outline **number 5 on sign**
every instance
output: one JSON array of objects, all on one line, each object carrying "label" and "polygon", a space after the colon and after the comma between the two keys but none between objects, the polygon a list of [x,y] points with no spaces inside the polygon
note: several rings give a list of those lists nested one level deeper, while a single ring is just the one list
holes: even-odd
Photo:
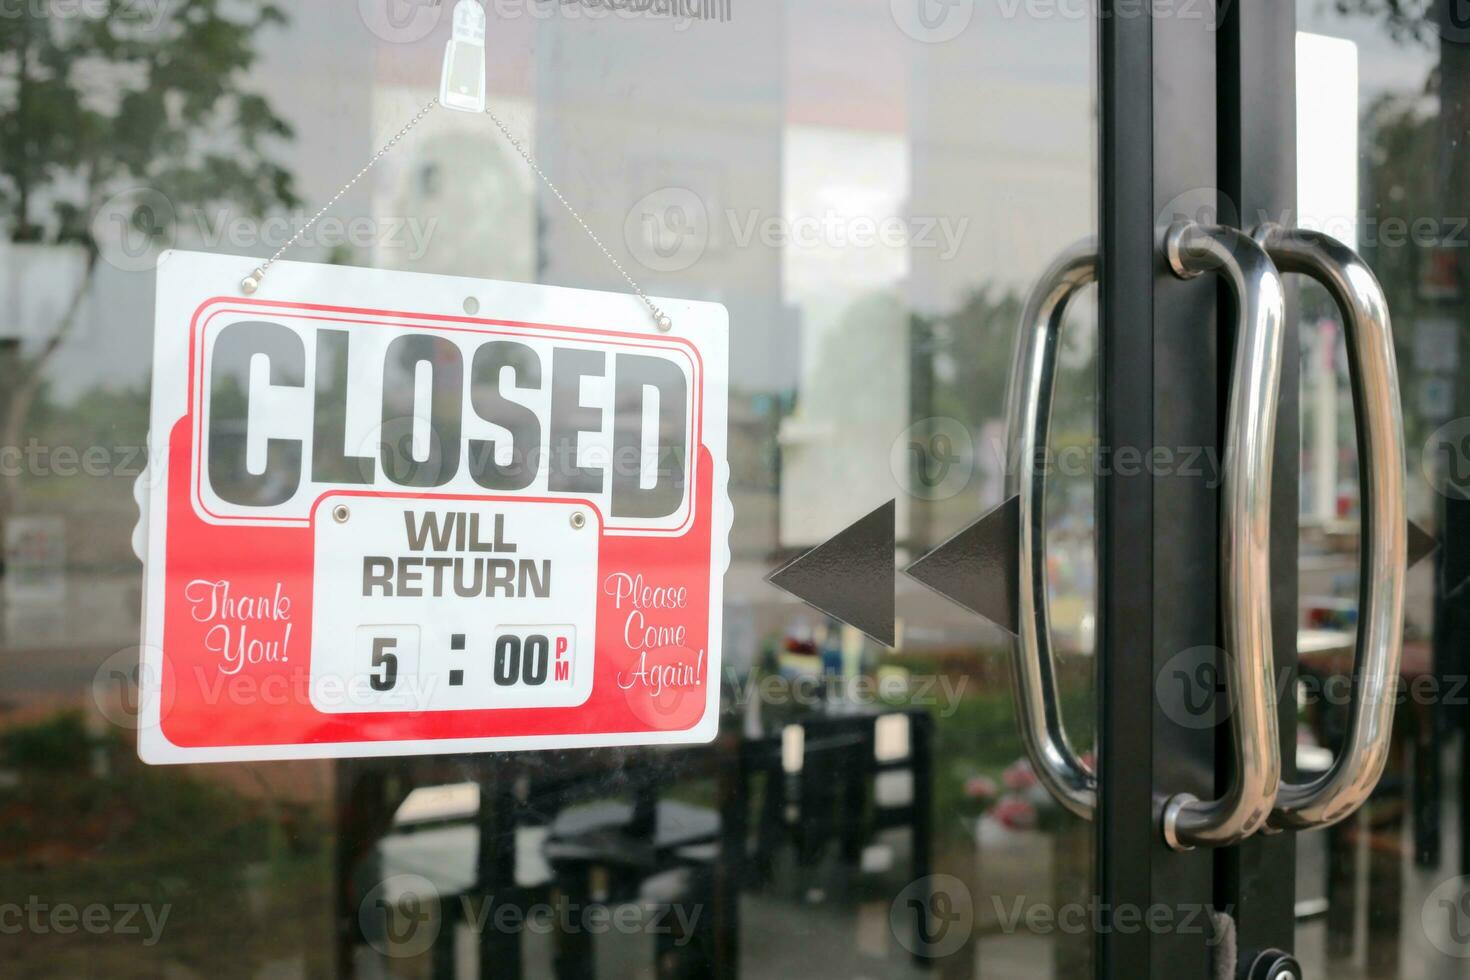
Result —
[{"label": "number 5 on sign", "polygon": [[345,695],[358,704],[411,709],[418,690],[419,658],[419,627],[415,625],[374,625],[359,627],[356,640],[357,661],[361,666],[359,674],[344,679]]}]

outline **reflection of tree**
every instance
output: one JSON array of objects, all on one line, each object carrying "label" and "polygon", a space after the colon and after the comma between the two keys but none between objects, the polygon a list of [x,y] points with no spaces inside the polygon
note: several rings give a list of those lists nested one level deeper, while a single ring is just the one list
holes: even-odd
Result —
[{"label": "reflection of tree", "polygon": [[[332,905],[331,876],[321,871],[331,860],[333,839],[322,809],[274,798],[288,779],[236,766],[237,778],[221,778],[220,771],[140,764],[131,733],[113,727],[98,733],[82,710],[72,709],[36,719],[23,712],[10,715],[0,733],[0,763],[11,777],[0,791],[0,824],[7,828],[0,863],[9,894],[45,894],[52,903],[90,904],[98,894],[142,910],[168,902],[159,943],[120,944],[115,933],[79,929],[64,943],[7,943],[4,973],[9,976],[104,976],[126,978],[166,975],[262,976],[293,960],[303,976],[332,976],[331,944],[320,939]],[[221,942],[226,934],[270,936],[269,942]],[[141,939],[154,931],[141,911],[134,918]]]},{"label": "reflection of tree", "polygon": [[[1413,337],[1417,320],[1442,308],[1442,304],[1422,297],[1418,285],[1424,264],[1433,260],[1433,248],[1440,235],[1454,231],[1449,223],[1437,222],[1430,240],[1414,230],[1415,222],[1441,213],[1438,182],[1431,177],[1439,168],[1439,122],[1428,100],[1418,95],[1402,96],[1383,94],[1366,109],[1362,121],[1363,148],[1369,159],[1363,192],[1368,228],[1360,249],[1383,287],[1392,313],[1402,388],[1407,444],[1416,445],[1423,437],[1424,424],[1414,392]],[[1322,316],[1336,316],[1324,293],[1314,290]]]},{"label": "reflection of tree", "polygon": [[1432,44],[1437,33],[1431,11],[1435,0],[1318,0],[1317,6],[1323,10],[1331,9],[1346,15],[1356,15],[1374,18],[1382,22],[1390,36],[1397,40]]},{"label": "reflection of tree", "polygon": [[[912,416],[917,419],[936,416],[960,421],[974,436],[977,467],[993,474],[1006,462],[1001,456],[1004,447],[981,444],[985,424],[1004,421],[1006,394],[1022,309],[1022,298],[1012,291],[1000,292],[988,286],[975,290],[955,311],[936,317],[912,315]],[[1091,446],[1096,439],[1095,362],[1089,356],[1078,369],[1061,368],[1052,410],[1052,428],[1049,444],[1054,452],[1068,445]],[[950,501],[915,503],[919,510],[931,516],[916,519],[916,533],[921,537],[930,530],[951,529],[973,517],[974,497],[964,493]],[[1063,332],[1063,345],[1086,352],[1093,346],[1079,333],[1081,317],[1069,316]]]},{"label": "reflection of tree", "polygon": [[[109,5],[107,16],[88,16],[83,5],[17,4],[0,24],[0,202],[12,243],[71,247],[82,251],[82,271],[58,320],[48,328],[36,353],[22,360],[17,353],[3,378],[8,394],[0,445],[18,446],[42,386],[44,365],[73,331],[101,255],[93,221],[111,196],[141,187],[157,193],[139,196],[124,216],[134,236],[163,240],[181,215],[210,204],[233,204],[252,217],[296,202],[289,173],[271,161],[265,147],[271,138],[289,138],[291,132],[263,97],[241,90],[238,78],[257,61],[257,35],[264,26],[285,22],[281,9],[269,0],[195,0],[183,5]],[[13,476],[7,482],[4,504],[8,510],[16,488]]]},{"label": "reflection of tree", "polygon": [[[1006,390],[1022,307],[1021,297],[1009,291],[998,295],[988,286],[975,291],[956,311],[936,318],[916,316],[912,320],[919,355],[932,364],[932,393],[926,406],[920,406],[930,414],[956,418],[973,427],[1004,416]],[[1086,386],[1058,384],[1052,414],[1054,430],[1068,433],[1078,429],[1090,432],[1094,425],[1092,397]],[[1080,341],[1070,315],[1063,334],[1063,344],[1086,350],[1091,346]]]},{"label": "reflection of tree", "polygon": [[[1385,241],[1365,250],[1384,288],[1393,314],[1403,385],[1408,446],[1420,446],[1432,420],[1423,417],[1414,380],[1415,358],[1403,356],[1412,348],[1412,327],[1432,317],[1453,323],[1455,351],[1444,350],[1423,372],[1437,372],[1456,387],[1450,417],[1470,412],[1470,371],[1464,366],[1470,342],[1470,239],[1464,225],[1470,200],[1470,153],[1466,153],[1466,134],[1470,132],[1470,49],[1460,0],[1336,0],[1337,10],[1381,17],[1390,36],[1403,43],[1423,42],[1427,50],[1424,91],[1382,97],[1366,112],[1364,140],[1370,155],[1366,196],[1373,215],[1381,220],[1385,216],[1433,218],[1435,240],[1427,244],[1413,240],[1397,247]],[[1462,588],[1445,591],[1445,584],[1463,582],[1470,571],[1470,502],[1447,495],[1438,499],[1439,573],[1437,577],[1434,633],[1435,669],[1442,676],[1463,672],[1470,643],[1470,608]],[[1470,850],[1462,854],[1462,871],[1470,872]],[[1456,723],[1465,725],[1466,714],[1462,709]]]},{"label": "reflection of tree", "polygon": [[426,256],[407,252],[396,260],[405,268],[428,259],[436,273],[487,278],[522,280],[535,278],[536,215],[525,177],[505,145],[490,128],[467,128],[465,123],[480,123],[472,117],[455,128],[425,138],[398,191],[395,205],[397,214],[416,216],[428,238]]},{"label": "reflection of tree", "polygon": [[916,338],[922,338],[933,368],[932,396],[927,407],[929,414],[959,419],[972,429],[1003,414],[1013,345],[1021,311],[1021,298],[1009,292],[998,295],[988,286],[975,290],[957,310],[935,318],[913,317]]},{"label": "reflection of tree", "polygon": [[[1427,57],[1422,90],[1380,92],[1364,109],[1361,120],[1364,183],[1361,195],[1366,211],[1360,250],[1383,286],[1393,318],[1403,399],[1407,445],[1416,447],[1442,419],[1424,418],[1418,394],[1414,336],[1420,321],[1449,318],[1459,322],[1459,348],[1470,348],[1464,284],[1470,272],[1464,261],[1470,230],[1463,226],[1468,202],[1465,155],[1461,149],[1468,114],[1465,93],[1470,90],[1466,45],[1444,40],[1438,44],[1438,63]],[[1346,12],[1380,17],[1388,34],[1406,43],[1433,33],[1432,2],[1411,3],[1394,0],[1338,0],[1337,8]],[[1315,305],[1304,312],[1325,316],[1337,315],[1324,293],[1314,289],[1308,294]],[[1435,290],[1436,279],[1447,276],[1448,293]]]},{"label": "reflection of tree", "polygon": [[838,327],[823,340],[819,357],[804,385],[798,411],[804,413],[837,414],[843,421],[890,425],[894,420],[895,393],[902,390],[904,364],[894,362],[894,353],[903,351],[906,338],[901,335],[905,314],[901,300],[887,292],[866,295],[855,300],[844,313]]},{"label": "reflection of tree", "polygon": [[[934,417],[956,419],[971,435],[974,450],[983,461],[992,457],[988,447],[980,445],[984,421],[1002,416],[1014,333],[1022,302],[1010,292],[995,298],[990,287],[980,287],[953,313],[938,316],[912,315],[910,321],[911,418],[918,420]],[[911,519],[911,537],[916,550],[927,547],[974,515],[959,512],[973,509],[973,495],[961,493],[956,501],[914,501]]]}]

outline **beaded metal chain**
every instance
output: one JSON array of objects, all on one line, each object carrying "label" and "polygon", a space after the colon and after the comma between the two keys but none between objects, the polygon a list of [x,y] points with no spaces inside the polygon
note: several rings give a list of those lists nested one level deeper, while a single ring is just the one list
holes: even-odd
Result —
[{"label": "beaded metal chain", "polygon": [[[488,106],[484,111],[506,139],[603,254],[648,309],[658,329],[665,332],[672,328],[671,318],[651,300],[541,168],[520,140]],[[437,97],[423,106],[412,118],[377,151],[364,167],[360,170],[284,244],[268,259],[242,280],[239,288],[248,295],[255,293],[269,270],[286,251],[298,243],[323,216],[420,122],[441,103]]]}]

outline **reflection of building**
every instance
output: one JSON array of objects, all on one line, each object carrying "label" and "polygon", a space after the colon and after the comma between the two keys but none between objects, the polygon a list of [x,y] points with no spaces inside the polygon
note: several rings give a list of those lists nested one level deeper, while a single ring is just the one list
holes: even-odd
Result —
[{"label": "reflection of building", "polygon": [[[491,29],[489,101],[596,235],[648,293],[722,301],[731,313],[731,494],[737,508],[729,595],[763,604],[782,601],[760,582],[776,551],[816,544],[884,500],[898,497],[899,536],[931,536],[946,527],[947,515],[912,528],[913,503],[893,462],[895,445],[915,417],[935,410],[912,391],[911,313],[944,316],[980,287],[1011,294],[1022,292],[1055,252],[1092,229],[1095,216],[1090,33],[1085,22],[1009,21],[994,31],[980,24],[946,45],[898,41],[888,4],[752,7],[730,22],[679,29],[659,18],[506,18]],[[438,110],[382,161],[371,181],[375,216],[433,227],[422,250],[378,247],[370,260],[385,266],[616,290],[628,285],[572,215],[542,186],[487,119]],[[373,140],[382,140],[412,115],[438,76],[442,38],[381,47],[370,90]],[[955,514],[977,513],[995,484],[993,454],[977,444],[978,474],[953,505]],[[1000,415],[1002,391],[961,392],[965,424],[975,430]],[[1009,328],[995,356],[1008,356]]]},{"label": "reflection of building", "polygon": [[[1006,296],[1023,290],[1055,251],[1090,229],[1094,218],[1090,35],[1085,22],[1016,20],[973,27],[943,45],[905,38],[886,3],[752,5],[727,22],[674,24],[663,18],[494,15],[488,43],[490,103],[628,273],[651,293],[720,301],[731,313],[731,490],[736,506],[730,600],[762,608],[786,601],[761,582],[775,552],[818,542],[878,504],[897,496],[901,538],[910,532],[915,507],[892,460],[902,432],[935,403],[916,394],[914,371],[929,370],[926,388],[958,384],[915,352],[912,316],[945,317],[981,286]],[[372,217],[373,239],[340,246],[312,234],[285,257],[625,291],[624,278],[486,118],[440,109],[430,114],[330,209],[338,220]],[[216,215],[184,221],[179,246],[267,256],[340,188],[435,93],[448,23],[421,32],[368,26],[350,11],[307,4],[292,9],[289,28],[272,32],[246,87],[262,93],[295,129],[272,153],[292,173],[303,207],[273,232],[242,238]],[[146,384],[153,277],[105,266],[75,339],[53,361],[54,398]],[[951,392],[975,432],[1001,412],[998,389]],[[990,455],[978,446],[979,473],[954,502],[954,514],[977,514],[995,480]],[[123,530],[104,537],[113,567],[131,560]],[[108,635],[125,636],[135,613],[106,618]],[[946,515],[922,533],[952,529]]]},{"label": "reflection of building", "polygon": [[[648,293],[719,301],[730,314],[730,448],[736,523],[730,542],[737,566],[726,593],[737,599],[766,592],[760,581],[776,543],[774,431],[777,411],[797,384],[801,350],[783,271],[783,250],[744,242],[730,216],[759,221],[781,214],[784,170],[785,54],[782,6],[751,5],[728,23],[692,25],[681,32],[661,18],[609,18],[577,24],[545,20],[535,33],[535,146],[543,169]],[[623,291],[628,285],[571,216],[545,191],[540,192],[542,281]]]},{"label": "reflection of building", "polygon": [[[771,549],[816,544],[883,499],[898,496],[900,537],[909,531],[910,502],[892,470],[893,447],[918,411],[909,387],[910,311],[944,314],[978,287],[1022,291],[1054,252],[1090,230],[1094,219],[1089,31],[1051,24],[1007,23],[1005,32],[974,30],[947,44],[895,44],[893,16],[883,4],[754,8],[731,22],[677,30],[658,18],[510,19],[492,31],[490,100],[581,216],[647,292],[723,301],[731,311],[732,456],[762,463],[734,469],[735,553],[766,563]],[[373,206],[378,217],[434,224],[421,256],[380,248],[375,259],[385,265],[618,290],[628,285],[570,213],[540,184],[488,122],[441,110],[380,163]],[[438,75],[439,45],[399,45],[379,66],[372,129],[388,134],[415,110],[419,93]],[[1053,71],[1012,64],[1015,31],[1033,32]],[[999,414],[1001,392],[976,392],[976,421]],[[836,37],[838,45],[785,47],[781,38]],[[844,505],[833,506],[833,488],[843,488]]]},{"label": "reflection of building", "polygon": [[[374,214],[383,228],[396,228],[396,234],[381,236],[375,249],[374,263],[389,268],[429,270],[442,274],[532,282],[536,274],[537,222],[533,175],[485,116],[439,110],[419,124],[398,153],[385,156],[375,185]],[[417,93],[406,91],[382,92],[375,108],[381,130],[402,124],[404,106],[412,105]],[[506,99],[495,108],[511,118],[525,118],[528,108],[523,101]]]},{"label": "reflection of building", "polygon": [[[775,543],[773,444],[776,416],[796,386],[799,354],[793,313],[783,300],[782,249],[748,245],[732,233],[729,215],[780,216],[782,199],[783,67],[781,14],[775,8],[720,25],[694,25],[677,32],[667,19],[509,19],[492,31],[490,103],[585,222],[647,293],[722,301],[732,316],[731,492],[736,501],[735,550],[764,560]],[[422,255],[379,248],[376,261],[394,267],[621,291],[628,284],[578,222],[537,179],[488,119],[438,110],[378,165],[373,209],[379,218],[435,223]],[[415,111],[427,81],[437,78],[440,47],[408,45],[383,64],[374,104],[374,131],[389,134]],[[659,81],[679,76],[677,88]]]},{"label": "reflection of building", "polygon": [[[832,487],[873,486],[869,507],[892,495],[905,476],[890,472],[894,445],[911,422],[935,410],[909,388],[910,315],[945,316],[983,286],[998,294],[1024,291],[1057,251],[1094,229],[1095,215],[1091,37],[1086,22],[1013,20],[994,25],[983,22],[1001,14],[976,6],[977,23],[947,43],[894,45],[887,5],[852,4],[834,8],[797,5],[788,9],[791,36],[840,36],[844,43],[815,51],[806,46],[788,60],[787,216],[837,213],[899,230],[897,237],[865,250],[852,246],[793,250],[787,260],[789,295],[802,311],[804,368],[795,419],[783,433],[783,544],[818,542],[867,508],[854,501],[851,514],[832,511]],[[981,468],[995,462],[978,438],[982,423],[1001,414],[1003,391],[961,392]],[[914,533],[914,498],[898,492],[898,535]],[[974,483],[962,495],[961,519],[988,503]],[[822,385],[823,361],[846,354],[830,385]],[[886,367],[879,376],[853,370],[870,359]],[[887,305],[870,299],[877,293],[891,298]]]},{"label": "reflection of building", "polygon": [[[742,246],[730,238],[724,216],[728,211],[765,217],[779,213],[781,201],[784,48],[781,6],[752,7],[728,23],[696,25],[681,33],[659,18],[610,18],[573,24],[551,20],[541,22],[535,38],[536,148],[543,167],[617,256],[631,256],[628,272],[650,293],[718,300],[730,308],[732,390],[775,393],[790,389],[795,379],[795,344],[782,306],[781,250]],[[627,284],[572,218],[543,193],[543,277],[550,282],[623,291]],[[650,231],[641,221],[649,216],[668,224],[655,235],[702,238],[668,261],[643,246]]]}]

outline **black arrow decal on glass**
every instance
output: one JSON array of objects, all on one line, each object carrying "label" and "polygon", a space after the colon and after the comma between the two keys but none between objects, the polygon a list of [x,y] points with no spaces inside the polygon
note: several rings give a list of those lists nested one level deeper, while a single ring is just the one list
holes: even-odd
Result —
[{"label": "black arrow decal on glass", "polygon": [[1407,566],[1412,568],[1435,551],[1438,547],[1438,541],[1411,519],[1408,523],[1407,552]]},{"label": "black arrow decal on glass", "polygon": [[905,573],[933,590],[1015,635],[1018,629],[1017,590],[1019,526],[1019,496],[1013,496],[905,568]]},{"label": "black arrow decal on glass", "polygon": [[808,551],[766,577],[767,581],[826,614],[857,629],[885,646],[893,646],[895,629],[894,574],[895,535],[895,501],[890,500],[822,544]]},{"label": "black arrow decal on glass", "polygon": [[[895,551],[895,504],[892,500],[766,577],[768,582],[889,647],[894,643],[894,597],[892,587],[892,557]],[[1014,495],[905,568],[903,572],[941,595],[1015,635],[1018,631],[1017,593],[1019,525],[1019,498]],[[1411,568],[1437,549],[1438,542],[1411,520],[1408,531],[1408,563]]]}]

